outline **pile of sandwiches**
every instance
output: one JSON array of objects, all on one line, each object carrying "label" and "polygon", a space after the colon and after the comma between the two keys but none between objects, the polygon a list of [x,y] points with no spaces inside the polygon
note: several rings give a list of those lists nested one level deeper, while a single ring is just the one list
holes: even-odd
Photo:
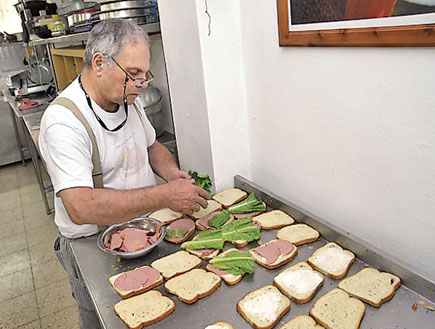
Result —
[{"label": "pile of sandwiches", "polygon": [[[344,278],[355,260],[355,255],[334,242],[329,242],[313,252],[307,260],[292,264],[278,272],[271,271],[270,284],[249,292],[234,305],[238,312],[254,329],[269,329],[274,327],[286,313],[290,311],[291,303],[303,304],[311,301],[324,283],[325,275],[334,280],[340,280],[337,287],[317,298],[308,314],[296,316],[279,328],[282,329],[295,329],[299,328],[314,329],[358,329],[365,313],[365,303],[378,308],[393,297],[401,282],[399,277],[370,267],[364,268],[350,277]],[[198,299],[207,297],[221,286],[222,280],[228,285],[235,285],[243,279],[243,274],[232,273],[227,270],[218,269],[216,265],[221,258],[233,252],[244,253],[240,249],[249,243],[245,240],[230,241],[233,246],[227,250],[210,248],[191,250],[184,248],[141,267],[114,275],[109,279],[109,283],[122,299],[114,307],[114,311],[130,329],[138,329],[157,323],[171,314],[175,309],[174,301],[153,288],[163,284],[165,291],[187,304],[195,303]],[[259,265],[271,270],[279,268],[291,262],[298,253],[298,246],[315,242],[321,237],[318,231],[303,223],[296,223],[295,219],[281,210],[268,210],[260,211],[245,213],[232,213],[220,228],[210,226],[210,222],[215,216],[246,199],[249,195],[240,189],[232,188],[217,193],[208,202],[208,206],[193,214],[192,218],[187,218],[180,213],[165,208],[153,213],[149,217],[159,220],[171,231],[171,237],[165,239],[173,244],[180,244],[192,237],[196,229],[205,232],[220,229],[233,222],[252,218],[252,224],[263,230],[277,229],[276,238],[266,242],[258,240],[257,247],[251,248],[246,258],[252,258]],[[206,329],[232,329],[232,324],[223,321],[207,325]],[[204,267],[203,260],[208,262]],[[191,241],[195,241],[196,235]]]}]

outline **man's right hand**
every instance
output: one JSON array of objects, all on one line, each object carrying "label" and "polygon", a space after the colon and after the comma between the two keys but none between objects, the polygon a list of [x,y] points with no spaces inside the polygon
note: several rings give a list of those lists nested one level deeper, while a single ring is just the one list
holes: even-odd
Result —
[{"label": "man's right hand", "polygon": [[192,215],[194,211],[195,212],[200,210],[200,206],[206,209],[207,205],[207,200],[211,198],[208,193],[203,189],[193,184],[195,180],[184,179],[180,178],[172,181],[166,184],[168,199],[168,206],[175,211],[178,211],[188,215]]}]

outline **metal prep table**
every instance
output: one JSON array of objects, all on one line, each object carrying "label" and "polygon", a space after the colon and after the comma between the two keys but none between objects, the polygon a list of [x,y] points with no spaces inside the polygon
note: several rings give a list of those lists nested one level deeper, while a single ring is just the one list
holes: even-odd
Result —
[{"label": "metal prep table", "polygon": [[[318,241],[298,247],[298,254],[292,262],[274,270],[268,270],[256,264],[254,275],[246,275],[241,282],[231,288],[223,282],[219,288],[209,296],[189,305],[184,303],[165,291],[162,284],[157,289],[176,302],[176,310],[165,319],[151,326],[151,328],[177,329],[192,328],[202,329],[208,325],[218,321],[230,322],[237,329],[252,328],[236,311],[236,304],[245,294],[264,285],[273,284],[273,279],[281,270],[308,258],[314,251],[326,243],[325,238],[336,242],[355,253],[358,258],[349,270],[347,278],[369,264],[383,271],[388,271],[401,277],[402,283],[392,300],[383,305],[378,309],[366,304],[366,311],[360,327],[364,329],[375,328],[389,329],[406,328],[431,329],[435,328],[435,312],[431,312],[418,305],[417,310],[413,310],[412,305],[422,300],[435,308],[435,283],[421,277],[409,270],[385,257],[380,251],[370,247],[349,234],[324,222],[311,216],[306,212],[286,201],[264,190],[240,176],[235,176],[235,186],[250,192],[254,192],[273,209],[281,209],[291,215],[299,222],[306,223],[319,230],[322,236]],[[153,252],[138,259],[116,261],[115,257],[102,252],[97,247],[97,235],[91,237],[75,240],[70,244],[95,305],[103,328],[112,329],[126,327],[113,311],[113,305],[122,300],[109,284],[108,279],[113,275],[143,265],[150,265],[152,261],[179,250],[179,246],[163,241]],[[300,305],[292,302],[291,310],[285,314],[275,328],[279,327],[297,315],[308,314],[316,299],[338,285],[339,280],[333,280],[325,276],[325,283],[310,302]],[[276,230],[266,231],[262,230],[262,241],[266,242],[276,237]],[[232,247],[228,242],[224,249]],[[255,242],[245,248],[256,246]],[[203,260],[203,268],[207,263]]]}]

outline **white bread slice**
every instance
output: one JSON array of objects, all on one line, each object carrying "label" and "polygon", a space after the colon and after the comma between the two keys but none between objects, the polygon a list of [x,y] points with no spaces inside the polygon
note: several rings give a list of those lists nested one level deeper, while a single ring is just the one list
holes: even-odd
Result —
[{"label": "white bread slice", "polygon": [[241,248],[246,246],[247,244],[248,246],[248,241],[244,240],[237,240],[229,242],[231,243],[237,247],[237,248]]},{"label": "white bread slice", "polygon": [[323,327],[317,324],[313,318],[307,315],[299,315],[294,318],[279,328],[280,329],[324,329]]},{"label": "white bread slice", "polygon": [[226,208],[230,207],[230,206],[243,200],[247,197],[247,193],[237,188],[231,188],[224,190],[214,195],[212,198],[221,204]]},{"label": "white bread slice", "polygon": [[214,200],[207,200],[208,206],[205,208],[200,207],[200,210],[196,212],[193,213],[191,217],[195,218],[193,219],[198,219],[203,217],[213,212],[222,210],[222,205],[216,201]]},{"label": "white bread slice", "polygon": [[274,327],[275,325],[284,314],[290,310],[291,302],[289,298],[284,295],[274,286],[270,285],[267,285],[250,292],[241,299],[237,304],[237,310],[245,319],[248,322],[256,329],[269,329]]},{"label": "white bread slice", "polygon": [[173,211],[174,210],[167,208],[163,208],[165,209],[158,210],[147,216],[150,218],[155,219],[163,223],[169,223],[183,217],[183,214],[179,212]]},{"label": "white bread slice", "polygon": [[167,280],[168,280],[178,275],[189,271],[202,265],[201,259],[194,255],[192,255],[187,252],[183,250],[171,254],[162,258],[158,259],[151,263],[151,267],[157,269],[163,276]]},{"label": "white bread slice", "polygon": [[280,228],[292,224],[296,221],[290,216],[281,210],[273,210],[254,217],[253,216],[253,221],[259,224],[261,228],[267,230]]},{"label": "white bread slice", "polygon": [[[225,282],[227,284],[231,286],[235,285],[236,284],[242,280],[243,276],[244,275],[239,275],[227,274],[225,275],[219,275]],[[222,257],[233,251],[240,251],[234,247],[223,252],[219,257]],[[207,264],[206,268],[208,271],[212,271],[210,269],[211,264]]]},{"label": "white bread slice", "polygon": [[297,303],[302,304],[310,301],[321,286],[323,285],[324,279],[323,275],[318,272],[313,270],[313,268],[303,261],[284,270],[274,278],[273,282],[283,293]]},{"label": "white bread slice", "polygon": [[[297,255],[298,249],[295,245],[294,247],[289,254],[285,255],[280,255],[276,261],[270,264],[267,264],[266,259],[258,254],[254,251],[252,249],[249,251],[252,257],[254,257],[257,263],[266,268],[270,269],[274,269],[286,264],[292,260],[293,260],[296,255]],[[269,241],[263,245],[265,245],[265,246],[275,241],[277,239]]]},{"label": "white bread slice", "polygon": [[355,260],[355,256],[351,251],[345,250],[340,246],[335,243],[331,242],[316,250],[307,260],[309,264],[319,271],[327,275],[333,279],[340,279],[346,275],[350,267]]},{"label": "white bread slice", "polygon": [[358,329],[365,312],[365,305],[357,299],[349,296],[347,293],[340,289],[334,288],[316,301],[310,311],[310,314],[319,324],[328,329]]},{"label": "white bread slice", "polygon": [[384,303],[390,300],[394,295],[401,282],[400,278],[389,273],[379,271],[373,268],[365,268],[349,278],[343,279],[337,286],[351,295],[360,299],[375,307],[379,307]]},{"label": "white bread slice", "polygon": [[134,297],[121,301],[114,305],[114,311],[130,329],[139,329],[153,324],[158,322],[166,317],[175,310],[175,303],[169,298],[162,295],[158,290],[152,290]]},{"label": "white bread slice", "polygon": [[280,229],[277,233],[277,238],[289,241],[293,244],[298,246],[304,244],[313,242],[317,240],[320,236],[319,232],[309,226],[305,224],[294,224]]},{"label": "white bread slice", "polygon": [[232,325],[228,323],[224,322],[219,322],[215,323],[206,327],[205,329],[234,329]]},{"label": "white bread slice", "polygon": [[[135,290],[121,290],[115,287],[115,283],[116,279],[122,275],[127,272],[123,272],[118,274],[117,274],[109,278],[109,282],[116,292],[124,299],[132,296],[137,295],[152,289],[153,288],[163,283],[163,278],[160,274],[159,279],[152,283]],[[150,266],[148,266],[143,266],[139,268],[146,268]]]},{"label": "white bread slice", "polygon": [[194,303],[198,299],[209,295],[219,287],[222,281],[218,275],[206,271],[202,269],[195,269],[171,279],[165,283],[164,288],[170,293],[178,296],[178,299],[188,304]]}]

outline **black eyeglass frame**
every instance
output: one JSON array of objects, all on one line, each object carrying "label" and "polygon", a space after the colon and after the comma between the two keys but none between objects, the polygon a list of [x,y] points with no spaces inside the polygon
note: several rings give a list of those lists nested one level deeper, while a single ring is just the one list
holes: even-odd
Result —
[{"label": "black eyeglass frame", "polygon": [[145,82],[148,84],[154,80],[154,76],[151,71],[148,71],[145,73],[150,75],[150,77],[148,78],[133,78],[117,61],[111,56],[110,58],[126,75],[134,84],[136,81],[141,85]]}]

